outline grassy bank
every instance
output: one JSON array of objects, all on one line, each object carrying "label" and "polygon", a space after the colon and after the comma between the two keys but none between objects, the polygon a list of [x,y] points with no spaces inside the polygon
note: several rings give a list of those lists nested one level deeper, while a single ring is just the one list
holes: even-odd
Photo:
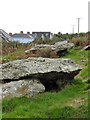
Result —
[{"label": "grassy bank", "polygon": [[86,118],[88,115],[87,109],[88,107],[87,95],[88,96],[86,89],[85,91],[86,86],[84,82],[83,84],[81,81],[76,80],[76,82],[72,85],[67,87],[61,91],[56,93],[57,92],[47,92],[31,98],[22,97],[20,98],[14,98],[10,100],[3,100],[3,118],[70,118],[68,117],[75,118]]},{"label": "grassy bank", "polygon": [[[80,47],[76,47],[72,49],[71,49],[67,55],[63,58],[70,58],[76,62],[74,63],[76,63],[82,66],[83,69],[82,70],[79,75],[78,74],[75,78],[75,82],[71,85],[66,86],[62,91],[56,92],[46,92],[37,96],[30,98],[23,97],[19,98],[14,98],[10,100],[6,100],[6,99],[2,101],[3,111],[3,118],[64,118],[87,118],[88,114],[88,89],[90,88],[88,84],[89,80],[88,69],[88,51],[82,50],[81,51]],[[20,49],[22,50],[16,51],[15,51],[13,55],[12,53],[6,56],[2,56],[4,57],[2,59],[11,61],[12,60],[17,59],[21,59],[26,56],[25,55],[24,50]],[[14,57],[16,58],[13,58]]]},{"label": "grassy bank", "polygon": [[78,64],[83,68],[79,75],[76,76],[76,78],[78,78],[84,81],[89,80],[90,78],[89,73],[88,69],[89,70],[88,64],[89,62],[88,58],[89,60],[88,56],[89,58],[89,51],[86,51],[79,48],[81,47],[76,47],[72,49],[71,49],[67,55],[63,57],[66,58],[72,58],[70,59],[74,60],[74,62]]}]

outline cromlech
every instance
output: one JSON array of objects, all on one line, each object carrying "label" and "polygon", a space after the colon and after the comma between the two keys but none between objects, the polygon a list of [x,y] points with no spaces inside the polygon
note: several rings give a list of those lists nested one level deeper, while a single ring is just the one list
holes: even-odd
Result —
[{"label": "cromlech", "polygon": [[[0,69],[1,78],[0,79],[0,100],[2,100],[2,118],[9,118],[10,114],[12,118],[24,118],[22,117],[29,118],[41,118],[45,116],[45,118],[56,118],[63,117],[67,118],[72,117],[70,118],[76,117],[81,118],[85,117],[86,119],[88,116],[88,92],[90,88],[88,84],[89,82],[89,77],[87,72],[88,70],[88,53],[90,49],[90,45],[88,39],[88,33],[80,33],[78,38],[78,34],[61,34],[60,32],[56,34],[49,32],[32,32],[31,35],[29,31],[25,34],[22,30],[21,32],[16,34],[8,33],[1,29],[0,30],[0,37],[2,48],[0,51],[1,52]],[[49,112],[50,113],[54,114],[49,116]],[[22,115],[21,112],[21,106],[22,108]]]},{"label": "cromlech", "polygon": [[47,120],[54,119],[68,120],[73,119],[88,120],[90,116],[89,113],[89,98],[90,86],[89,63],[90,41],[90,1],[84,0],[67,1],[59,0],[13,0],[2,0],[0,3],[0,17],[1,15],[0,24],[0,119],[4,120],[13,119],[49,119]]}]

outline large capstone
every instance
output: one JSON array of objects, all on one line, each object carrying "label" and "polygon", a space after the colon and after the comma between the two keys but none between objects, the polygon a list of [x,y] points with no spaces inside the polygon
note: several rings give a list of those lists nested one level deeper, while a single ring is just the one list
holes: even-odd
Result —
[{"label": "large capstone", "polygon": [[26,54],[30,53],[35,54],[40,50],[49,50],[49,49],[56,52],[58,56],[63,56],[67,54],[68,53],[68,49],[70,49],[74,47],[74,44],[72,43],[68,43],[67,41],[63,41],[61,42],[57,42],[53,45],[44,44],[40,44],[34,45],[36,46],[30,49],[26,50],[25,51]]},{"label": "large capstone", "polygon": [[51,90],[63,87],[65,84],[72,83],[73,81],[75,76],[79,73],[82,68],[78,65],[73,62],[72,60],[63,58],[58,58],[54,59],[48,58],[41,58],[43,57],[35,58],[31,57],[31,58],[20,60],[18,60],[6,63],[2,65],[1,64],[2,74],[2,82],[6,83],[8,82],[21,80],[25,79],[23,80],[29,79],[29,81],[33,79],[36,79],[39,80],[45,87],[46,92],[47,90]]}]

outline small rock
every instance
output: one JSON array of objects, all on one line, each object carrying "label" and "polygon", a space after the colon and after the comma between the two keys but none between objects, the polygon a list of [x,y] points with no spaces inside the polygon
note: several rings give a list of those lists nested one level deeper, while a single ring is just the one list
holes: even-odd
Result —
[{"label": "small rock", "polygon": [[36,95],[45,91],[45,87],[43,86],[39,80],[34,80],[36,79],[32,80],[23,80],[15,81],[8,83],[2,84],[2,98],[8,98],[9,99],[15,97],[19,97],[24,96],[31,97]]}]

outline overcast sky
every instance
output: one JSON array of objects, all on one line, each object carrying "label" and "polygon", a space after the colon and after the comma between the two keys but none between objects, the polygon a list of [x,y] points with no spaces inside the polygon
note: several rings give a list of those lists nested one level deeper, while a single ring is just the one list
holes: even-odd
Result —
[{"label": "overcast sky", "polygon": [[89,0],[0,0],[0,29],[2,29],[9,33],[9,32],[16,33],[20,32],[21,31],[27,32],[28,31],[32,32],[33,31],[50,31],[54,33],[60,32],[65,33],[72,33],[72,27],[73,23],[75,25],[74,30],[75,34],[78,30],[77,25],[77,19],[75,19],[79,17],[83,19],[80,20],[80,32],[87,32],[88,30],[88,4]]}]

